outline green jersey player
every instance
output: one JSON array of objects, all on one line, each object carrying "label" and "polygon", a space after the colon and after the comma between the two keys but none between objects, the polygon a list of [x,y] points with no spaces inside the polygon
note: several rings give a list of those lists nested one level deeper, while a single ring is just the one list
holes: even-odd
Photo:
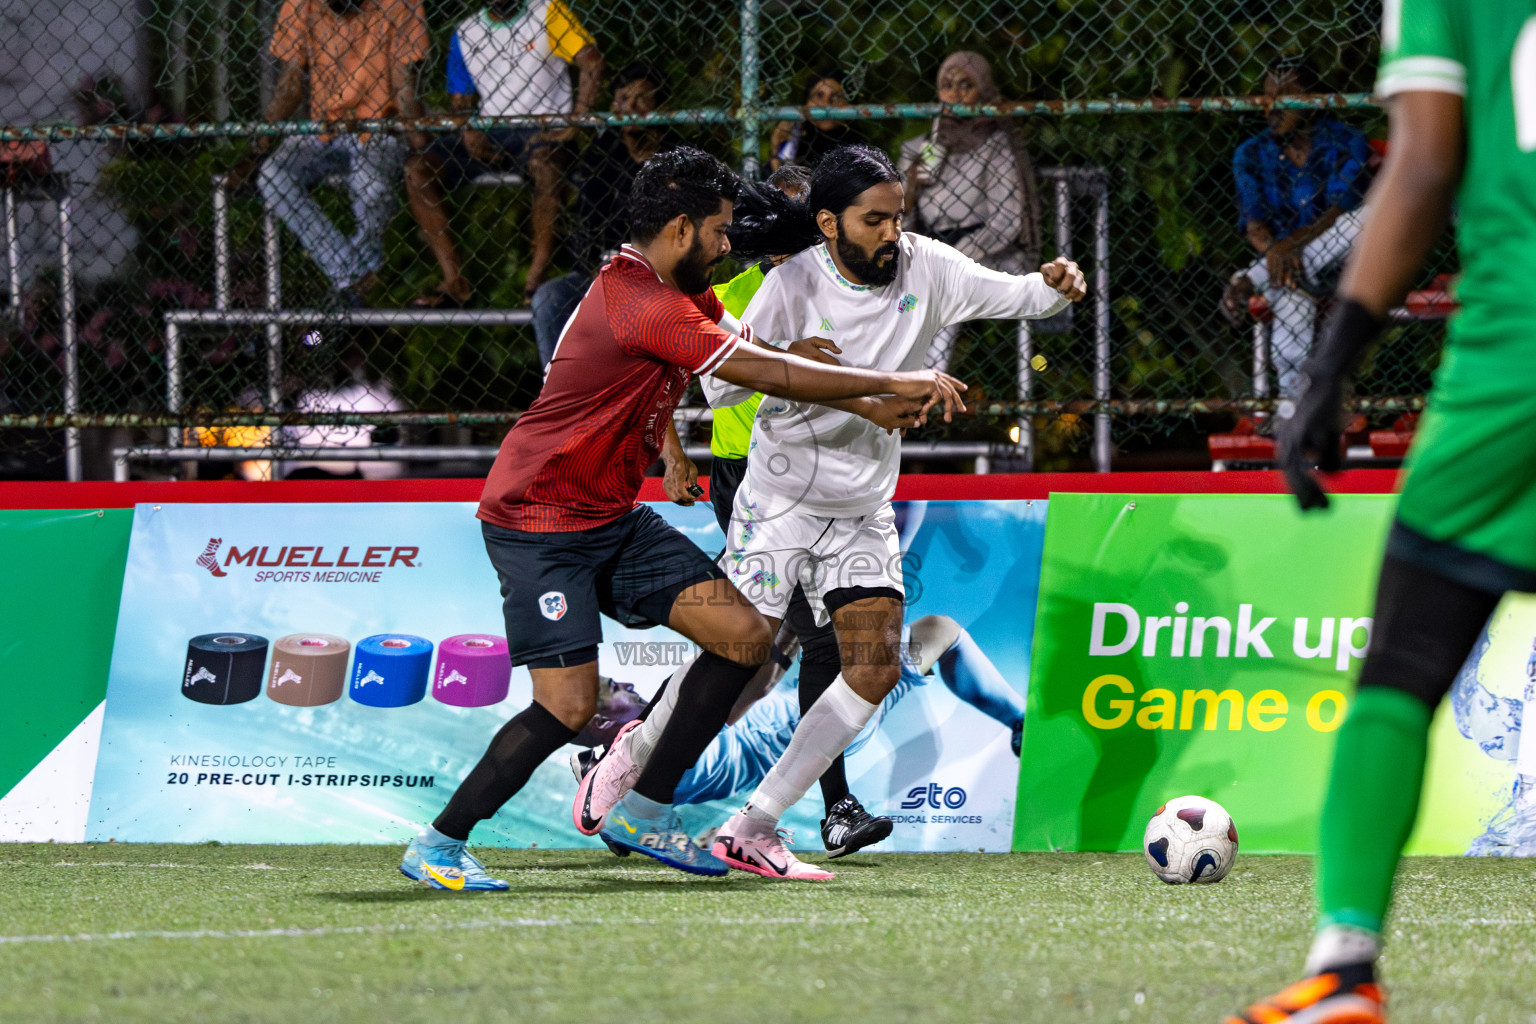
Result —
[{"label": "green jersey player", "polygon": [[1321,822],[1318,876],[1319,924],[1304,980],[1228,1021],[1374,1024],[1385,1019],[1375,968],[1396,865],[1416,816],[1430,720],[1503,592],[1536,590],[1536,311],[1529,286],[1536,273],[1536,3],[1531,0],[1387,0],[1377,94],[1391,104],[1388,160],[1372,197],[1374,213],[1353,251],[1323,338],[1302,372],[1307,379],[1294,408],[1281,408],[1278,435],[1282,465],[1304,509],[1328,504],[1304,460],[1311,451],[1326,470],[1338,462],[1340,398],[1344,379],[1409,286],[1456,202],[1462,308],[1452,324],[1423,425],[1413,448],[1379,579],[1373,636],[1350,717],[1338,733],[1334,765]]}]

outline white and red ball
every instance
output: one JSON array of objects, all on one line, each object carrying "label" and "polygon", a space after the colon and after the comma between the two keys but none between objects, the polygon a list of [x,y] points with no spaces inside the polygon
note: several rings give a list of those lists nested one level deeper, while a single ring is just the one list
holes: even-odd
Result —
[{"label": "white and red ball", "polygon": [[1238,850],[1238,835],[1230,814],[1213,800],[1196,796],[1185,796],[1168,801],[1154,813],[1145,830],[1143,850],[1149,866],[1157,877],[1169,884],[1210,884],[1222,880],[1232,868]]}]

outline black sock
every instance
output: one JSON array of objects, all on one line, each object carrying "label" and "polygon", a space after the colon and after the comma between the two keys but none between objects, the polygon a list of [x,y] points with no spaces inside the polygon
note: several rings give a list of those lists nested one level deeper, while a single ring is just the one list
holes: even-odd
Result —
[{"label": "black sock", "polygon": [[[759,666],[745,666],[708,651],[701,654],[681,682],[674,709],[658,742],[634,787],[635,792],[658,803],[671,804],[677,784],[723,727],[732,708]],[[675,676],[670,685],[679,685]]]},{"label": "black sock", "polygon": [[[835,681],[840,671],[840,664],[836,661],[828,665],[824,660],[809,660],[810,651],[803,652],[799,678],[799,701],[802,718],[816,701]],[[831,763],[818,782],[828,814],[836,804],[849,795],[844,755],[840,753]]]},{"label": "black sock", "polygon": [[467,840],[474,825],[492,816],[524,786],[537,766],[561,746],[575,738],[577,731],[570,729],[537,702],[507,722],[496,734],[482,758],[458,787],[444,810],[432,824],[436,830],[452,839]]}]

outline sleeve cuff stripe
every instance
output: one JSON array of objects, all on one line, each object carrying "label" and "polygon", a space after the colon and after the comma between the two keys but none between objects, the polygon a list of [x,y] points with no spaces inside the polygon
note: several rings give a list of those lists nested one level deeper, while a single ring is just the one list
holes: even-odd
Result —
[{"label": "sleeve cuff stripe", "polygon": [[1376,91],[1378,96],[1385,96],[1410,89],[1447,92],[1459,95],[1466,95],[1466,70],[1464,64],[1449,58],[1431,56],[1403,57],[1385,63],[1380,70]]},{"label": "sleeve cuff stripe", "polygon": [[1421,74],[1401,74],[1379,79],[1374,92],[1378,98],[1387,98],[1403,92],[1412,91],[1440,92],[1464,97],[1467,93],[1466,80],[1435,75]]},{"label": "sleeve cuff stripe", "polygon": [[694,371],[696,375],[703,376],[711,373],[733,353],[742,340],[731,334],[726,342],[719,347],[705,362]]},{"label": "sleeve cuff stripe", "polygon": [[1408,56],[1390,60],[1384,63],[1381,69],[1383,75],[1406,71],[1435,72],[1465,77],[1466,71],[1463,63],[1451,58],[1436,56]]}]

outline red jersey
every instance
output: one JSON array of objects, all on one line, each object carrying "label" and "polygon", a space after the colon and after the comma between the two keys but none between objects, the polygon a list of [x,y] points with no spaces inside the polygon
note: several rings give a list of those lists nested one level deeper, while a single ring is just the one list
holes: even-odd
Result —
[{"label": "red jersey", "polygon": [[560,338],[539,396],[504,439],[483,491],[477,516],[507,529],[535,532],[562,532],[595,528],[633,509],[644,472],[657,459],[665,433],[692,374],[710,373],[732,353],[740,339],[718,325],[725,311],[712,289],[690,297],[665,284],[636,249],[626,245],[600,272]]}]

